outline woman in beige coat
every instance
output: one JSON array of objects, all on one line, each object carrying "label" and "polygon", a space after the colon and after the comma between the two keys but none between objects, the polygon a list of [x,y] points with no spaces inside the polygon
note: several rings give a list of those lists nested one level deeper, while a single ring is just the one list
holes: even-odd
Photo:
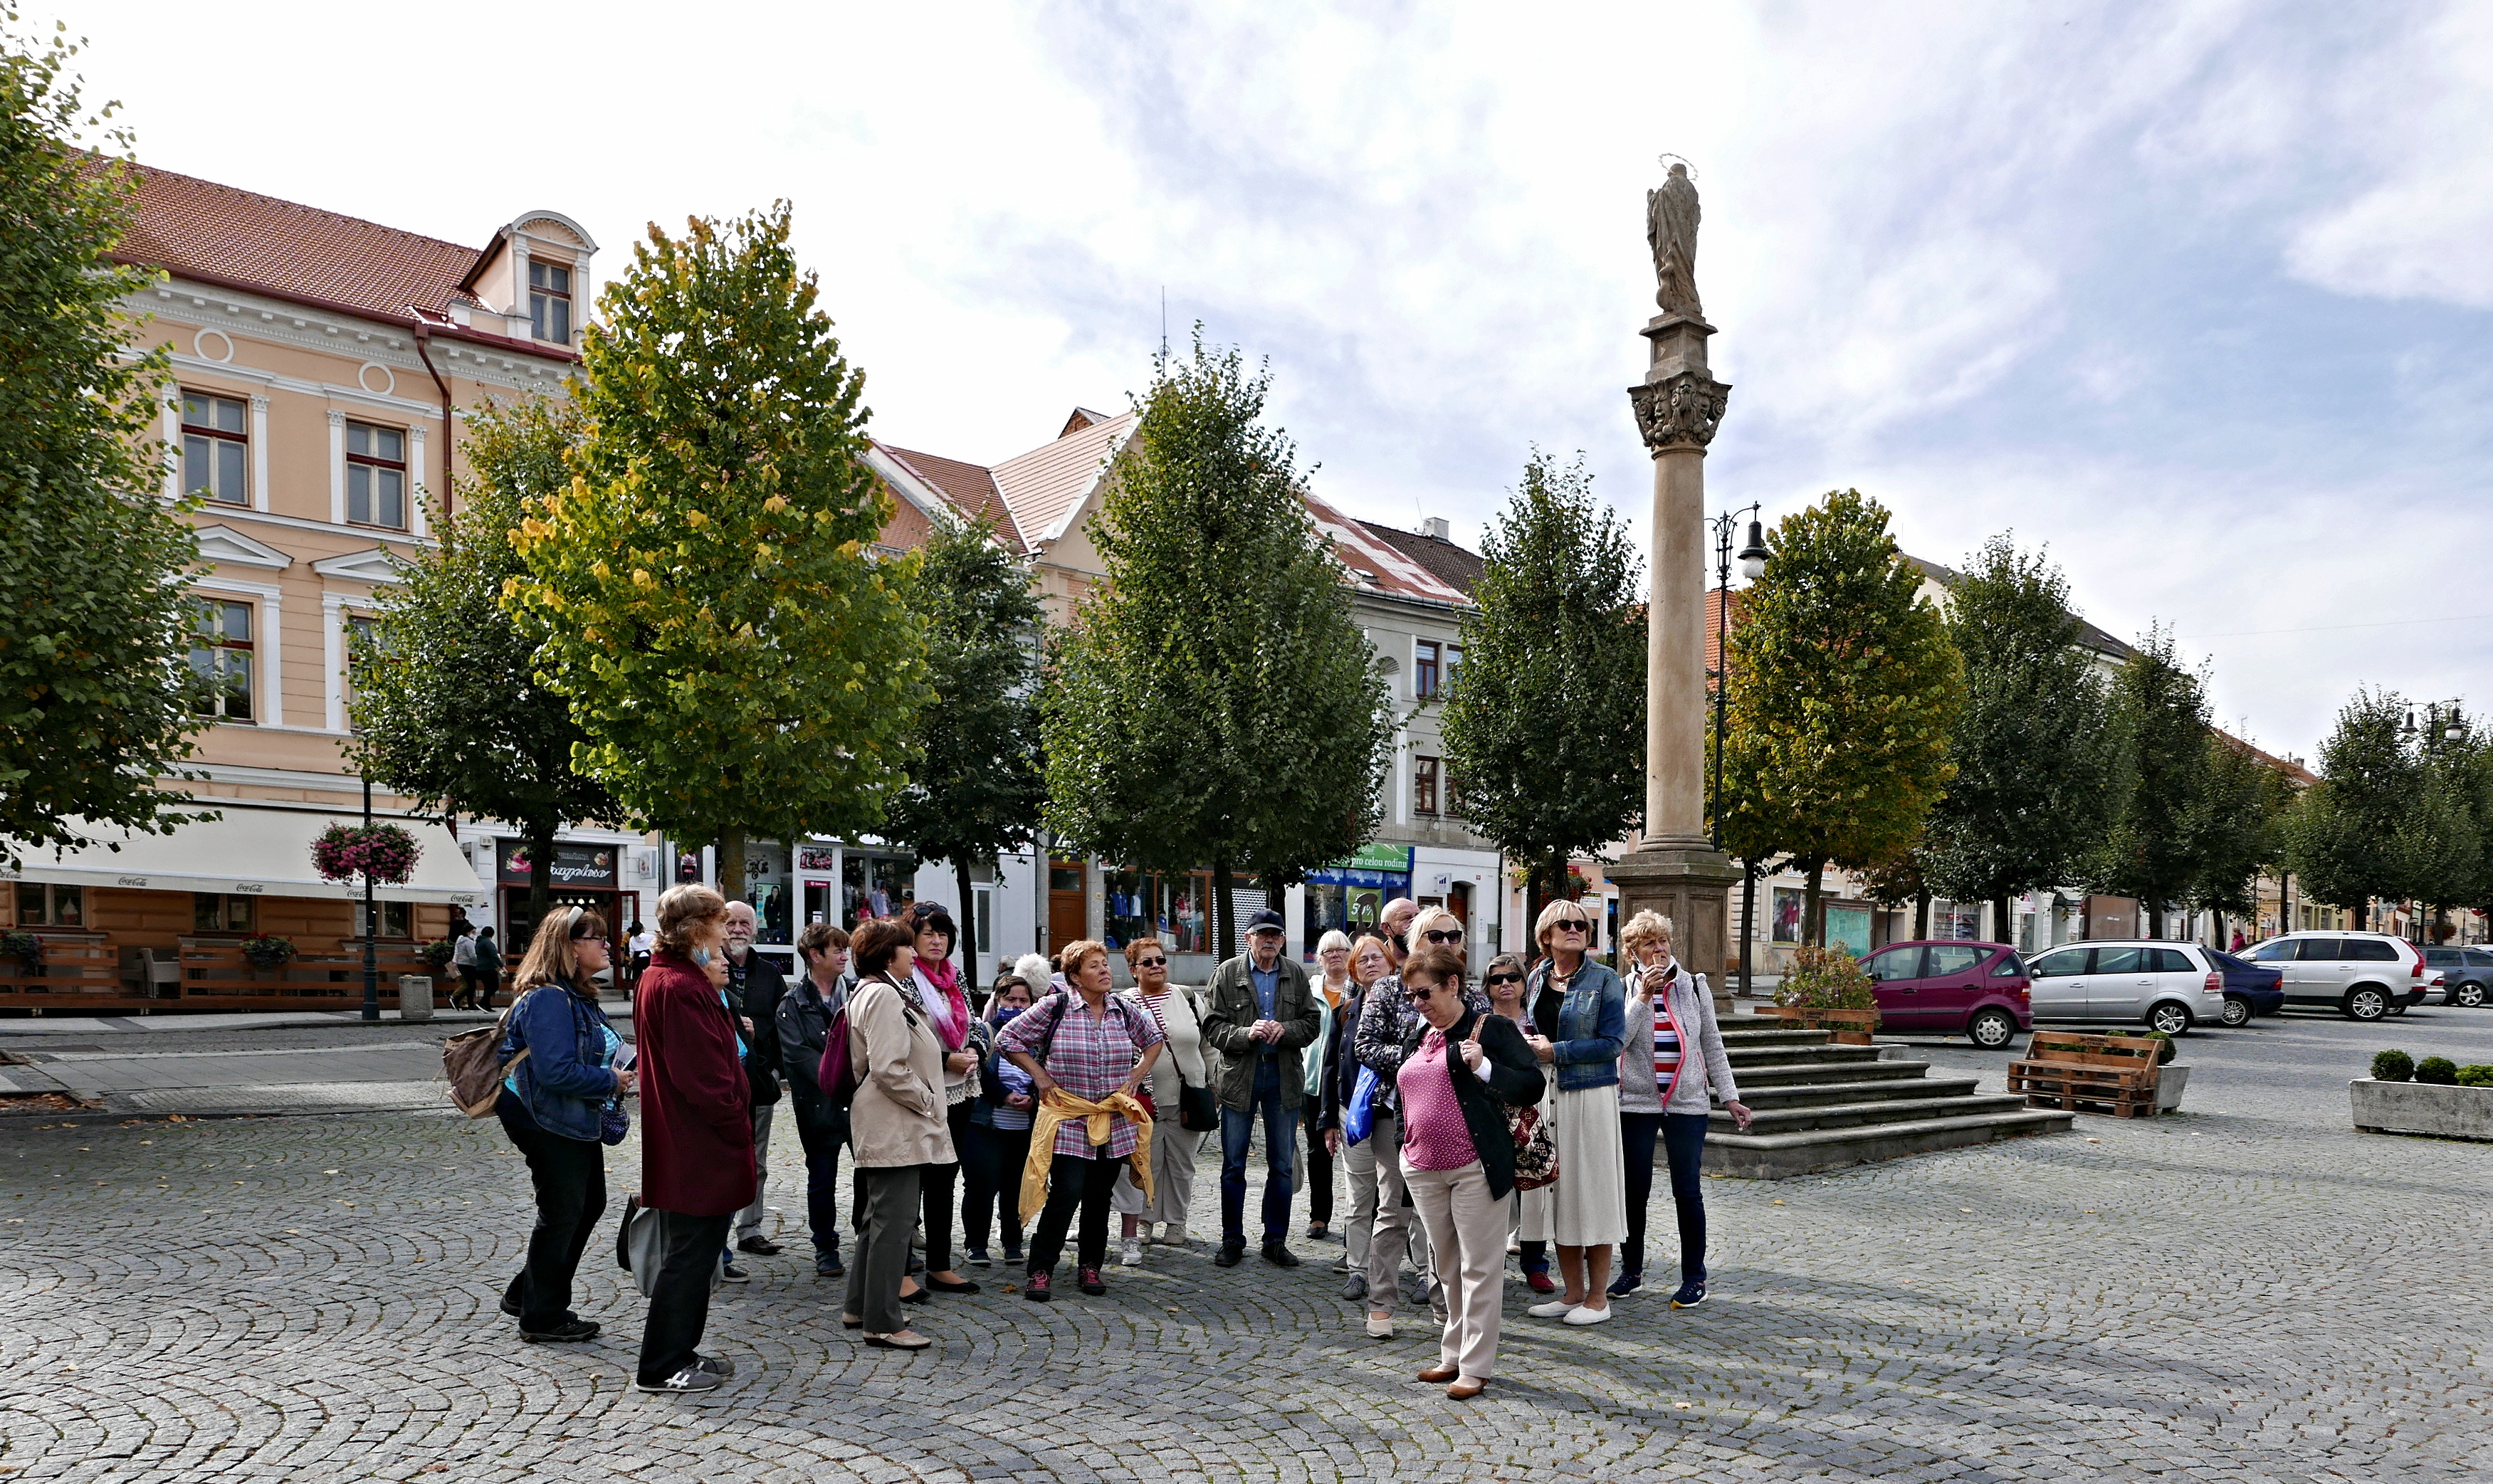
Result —
[{"label": "woman in beige coat", "polygon": [[850,1059],[857,1083],[850,1119],[855,1165],[861,1196],[852,1219],[857,1228],[856,1256],[850,1268],[843,1325],[863,1328],[868,1345],[913,1350],[933,1343],[908,1328],[902,1315],[900,1290],[919,1202],[923,1169],[956,1162],[943,1089],[945,1051],[932,1024],[911,1005],[907,992],[913,954],[909,930],[895,923],[873,920],[861,926],[850,944],[860,978],[847,1004]]}]

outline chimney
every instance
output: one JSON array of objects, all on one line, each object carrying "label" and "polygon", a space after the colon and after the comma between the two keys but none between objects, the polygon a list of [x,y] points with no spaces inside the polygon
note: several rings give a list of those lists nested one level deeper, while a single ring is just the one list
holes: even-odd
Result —
[{"label": "chimney", "polygon": [[1428,538],[1443,542],[1451,542],[1450,523],[1445,518],[1428,517],[1422,519],[1420,533]]}]

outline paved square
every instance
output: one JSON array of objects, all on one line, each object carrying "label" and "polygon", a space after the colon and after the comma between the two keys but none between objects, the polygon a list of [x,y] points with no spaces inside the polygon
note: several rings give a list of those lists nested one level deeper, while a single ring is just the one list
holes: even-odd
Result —
[{"label": "paved square", "polygon": [[[528,1223],[525,1174],[493,1123],[408,1113],[202,1121],[0,1117],[0,1472],[14,1480],[339,1479],[932,1480],[1787,1479],[2480,1479],[2493,1444],[2493,1278],[2486,1275],[2493,1146],[2353,1134],[2342,1085],[2381,1045],[2493,1061],[2493,1010],[2426,1012],[2372,1028],[2303,1018],[2191,1037],[2190,1113],[2150,1123],[2082,1117],[2078,1132],[1777,1185],[1709,1180],[1716,1296],[1701,1310],[1673,1314],[1648,1290],[1607,1325],[1579,1332],[1528,1319],[1512,1285],[1498,1382],[1463,1405],[1411,1379],[1435,1347],[1407,1314],[1394,1342],[1367,1341],[1319,1243],[1303,1269],[1213,1269],[1204,1246],[1110,1272],[1111,1295],[1037,1306],[1000,1292],[1004,1268],[973,1269],[989,1292],[936,1304],[918,1324],[939,1346],[914,1357],[861,1348],[837,1326],[835,1286],[815,1281],[798,1246],[718,1295],[707,1348],[739,1360],[739,1378],[706,1399],[642,1397],[626,1386],[643,1304],[612,1262],[612,1213],[588,1256],[580,1309],[611,1331],[592,1347],[525,1346],[494,1309]],[[1959,1046],[1926,1054],[1997,1077],[2005,1061]],[[773,1166],[772,1203],[801,1211],[794,1163]],[[610,1158],[612,1205],[633,1185],[631,1144]]]}]

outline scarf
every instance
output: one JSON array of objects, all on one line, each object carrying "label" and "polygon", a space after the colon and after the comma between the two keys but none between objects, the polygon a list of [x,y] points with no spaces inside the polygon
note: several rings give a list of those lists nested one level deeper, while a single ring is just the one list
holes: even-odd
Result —
[{"label": "scarf", "polygon": [[940,1038],[946,1052],[960,1050],[967,1038],[970,1016],[965,996],[958,984],[958,972],[952,962],[947,959],[930,964],[922,959],[916,962],[916,969],[944,999],[944,1010],[934,1015]]}]

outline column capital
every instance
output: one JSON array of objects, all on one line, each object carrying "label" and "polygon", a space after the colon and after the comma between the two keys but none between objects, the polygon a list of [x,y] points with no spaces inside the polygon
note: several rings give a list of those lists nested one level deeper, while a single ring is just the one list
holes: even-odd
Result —
[{"label": "column capital", "polygon": [[1647,447],[1656,457],[1667,450],[1693,448],[1701,452],[1711,441],[1726,411],[1729,387],[1698,370],[1691,370],[1629,388],[1638,429]]}]

